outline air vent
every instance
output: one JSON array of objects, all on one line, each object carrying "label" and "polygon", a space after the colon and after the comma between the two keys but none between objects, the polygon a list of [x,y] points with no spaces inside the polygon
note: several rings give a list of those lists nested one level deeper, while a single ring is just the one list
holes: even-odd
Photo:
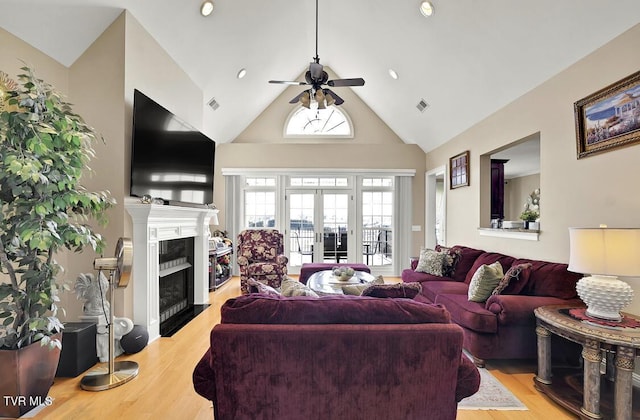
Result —
[{"label": "air vent", "polygon": [[218,109],[220,105],[219,104],[215,98],[212,98],[208,103],[208,104],[214,111]]},{"label": "air vent", "polygon": [[422,112],[429,107],[429,104],[423,99],[422,98],[416,106],[419,111]]}]

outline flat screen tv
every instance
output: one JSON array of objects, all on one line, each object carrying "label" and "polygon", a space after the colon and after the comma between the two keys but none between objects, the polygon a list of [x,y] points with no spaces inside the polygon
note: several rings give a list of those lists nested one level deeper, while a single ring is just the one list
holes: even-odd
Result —
[{"label": "flat screen tv", "polygon": [[134,93],[133,125],[132,136],[130,191],[131,196],[141,197],[145,195],[162,199],[165,204],[185,205],[194,204],[204,205],[213,203],[213,185],[215,154],[215,142],[177,117],[169,111],[136,89]]}]

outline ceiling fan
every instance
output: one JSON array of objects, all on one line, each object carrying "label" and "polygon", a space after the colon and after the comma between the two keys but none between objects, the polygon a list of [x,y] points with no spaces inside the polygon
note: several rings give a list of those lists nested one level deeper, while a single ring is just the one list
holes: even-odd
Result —
[{"label": "ceiling fan", "polygon": [[360,78],[336,79],[328,80],[328,74],[324,71],[319,59],[318,52],[318,0],[316,0],[316,45],[316,52],[315,56],[310,64],[309,69],[305,74],[305,82],[293,81],[286,81],[270,80],[269,83],[280,84],[304,86],[311,86],[311,88],[304,91],[288,102],[294,104],[299,102],[304,108],[310,108],[312,97],[318,104],[318,109],[324,109],[328,105],[341,105],[345,101],[329,88],[323,88],[323,86],[335,87],[354,86],[363,86],[365,83],[364,79]]}]

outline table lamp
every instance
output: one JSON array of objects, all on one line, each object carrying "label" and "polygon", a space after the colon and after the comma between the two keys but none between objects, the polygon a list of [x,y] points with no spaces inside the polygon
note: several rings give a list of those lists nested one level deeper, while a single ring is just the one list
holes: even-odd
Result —
[{"label": "table lamp", "polygon": [[623,229],[601,227],[599,228],[569,228],[570,240],[570,253],[568,270],[589,275],[579,280],[576,286],[577,293],[587,306],[586,315],[592,317],[612,321],[622,321],[620,310],[633,299],[633,289],[625,282],[621,280],[616,276],[640,276],[640,229],[635,228]]}]

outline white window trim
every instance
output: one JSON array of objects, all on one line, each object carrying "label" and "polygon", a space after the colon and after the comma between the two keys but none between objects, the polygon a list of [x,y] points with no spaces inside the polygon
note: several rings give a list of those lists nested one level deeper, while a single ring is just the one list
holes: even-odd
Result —
[{"label": "white window trim", "polygon": [[[414,177],[416,173],[415,169],[377,169],[305,168],[222,168],[221,172],[225,179],[225,219],[227,223],[226,228],[231,238],[236,238],[242,226],[241,208],[243,187],[240,181],[244,176],[255,176],[259,175],[270,176],[277,175],[276,187],[276,200],[278,204],[276,210],[276,227],[281,226],[284,221],[285,207],[284,197],[286,188],[285,181],[288,176],[321,175],[349,176],[354,175],[365,177],[370,176],[395,176],[394,186],[395,190],[394,205],[394,235],[393,239],[394,255],[394,262],[389,271],[381,271],[377,274],[383,274],[399,276],[404,262],[409,260],[410,255],[412,211],[412,182],[410,177]],[[233,269],[235,275],[239,275],[237,267],[234,254]],[[353,192],[359,195],[361,191],[357,182]],[[361,223],[361,213],[356,218],[356,223]]]},{"label": "white window trim", "polygon": [[350,130],[350,134],[345,135],[323,134],[287,134],[287,128],[291,119],[299,110],[303,106],[297,106],[291,111],[287,117],[283,126],[283,138],[307,139],[311,140],[326,139],[351,139],[355,137],[355,128],[350,117],[347,112],[343,109],[338,109],[337,107],[333,106],[338,111],[342,114],[349,125]]}]

